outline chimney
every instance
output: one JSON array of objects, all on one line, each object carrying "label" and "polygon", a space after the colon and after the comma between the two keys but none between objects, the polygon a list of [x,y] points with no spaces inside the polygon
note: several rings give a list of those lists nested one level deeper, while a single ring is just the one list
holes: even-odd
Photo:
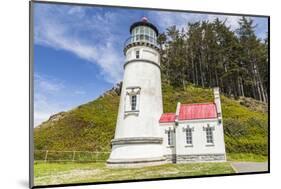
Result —
[{"label": "chimney", "polygon": [[222,118],[222,114],[221,103],[220,96],[219,87],[216,87],[212,90],[214,90],[214,102],[216,106],[218,118],[221,120]]},{"label": "chimney", "polygon": [[176,112],[176,116],[175,123],[177,127],[178,124],[178,120],[180,109],[181,103],[179,102],[177,103]]}]

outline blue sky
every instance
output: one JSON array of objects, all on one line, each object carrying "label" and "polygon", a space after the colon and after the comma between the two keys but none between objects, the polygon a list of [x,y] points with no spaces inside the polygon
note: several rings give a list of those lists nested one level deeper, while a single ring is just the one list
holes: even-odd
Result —
[{"label": "blue sky", "polygon": [[[67,111],[79,105],[95,99],[105,91],[113,87],[113,85],[122,80],[124,58],[123,51],[123,43],[129,36],[129,27],[134,22],[145,16],[162,32],[168,27],[174,25],[180,27],[185,27],[187,22],[192,22],[202,20],[213,20],[218,17],[222,20],[227,19],[227,24],[234,31],[238,26],[239,16],[227,16],[206,14],[158,11],[133,9],[114,8],[102,7],[94,7],[35,3],[34,14],[34,82],[35,86],[34,103],[34,116],[35,126],[48,119],[50,115],[63,111]],[[257,25],[256,30],[257,36],[262,39],[267,35],[267,18],[252,17]]]}]

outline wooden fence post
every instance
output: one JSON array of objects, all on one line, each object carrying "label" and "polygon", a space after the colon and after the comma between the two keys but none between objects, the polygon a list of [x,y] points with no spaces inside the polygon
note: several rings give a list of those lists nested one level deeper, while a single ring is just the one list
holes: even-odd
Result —
[{"label": "wooden fence post", "polygon": [[73,151],[73,157],[72,161],[75,161],[75,151]]},{"label": "wooden fence post", "polygon": [[47,162],[48,150],[46,150],[45,159],[44,158],[45,164]]},{"label": "wooden fence post", "polygon": [[98,152],[96,150],[96,158],[95,162],[98,162]]}]

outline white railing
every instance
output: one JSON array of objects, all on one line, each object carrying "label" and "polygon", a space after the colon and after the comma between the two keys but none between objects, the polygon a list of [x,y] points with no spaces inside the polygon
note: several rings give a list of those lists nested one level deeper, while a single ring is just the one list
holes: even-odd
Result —
[{"label": "white railing", "polygon": [[124,49],[125,48],[129,45],[131,44],[140,42],[147,43],[151,44],[159,48],[159,45],[156,38],[151,37],[147,35],[135,35],[130,37],[125,41],[124,45]]}]

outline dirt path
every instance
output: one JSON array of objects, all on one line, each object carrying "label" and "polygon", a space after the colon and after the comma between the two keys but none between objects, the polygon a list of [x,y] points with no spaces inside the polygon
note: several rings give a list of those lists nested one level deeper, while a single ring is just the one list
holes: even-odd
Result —
[{"label": "dirt path", "polygon": [[231,162],[231,166],[232,166],[236,173],[240,173],[253,172],[257,172],[268,171],[268,162]]}]

